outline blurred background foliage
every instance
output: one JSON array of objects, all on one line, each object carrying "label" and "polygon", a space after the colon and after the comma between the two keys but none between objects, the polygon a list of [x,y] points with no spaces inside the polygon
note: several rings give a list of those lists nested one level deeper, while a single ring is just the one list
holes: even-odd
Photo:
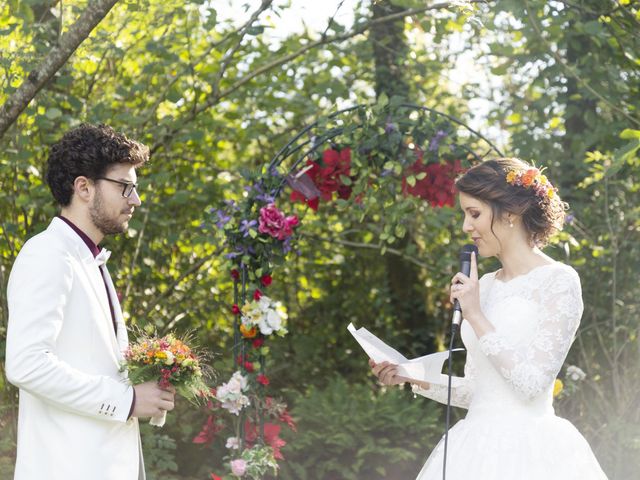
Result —
[{"label": "blurred background foliage", "polygon": [[[143,0],[119,2],[0,139],[0,366],[2,370],[7,319],[6,284],[13,261],[25,239],[44,229],[56,210],[43,179],[48,146],[79,122],[105,122],[152,147],[152,161],[140,174],[143,203],[125,236],[107,241],[114,254],[111,270],[131,324],[159,330],[197,331],[198,340],[216,354],[216,367],[225,376],[232,368],[232,282],[222,262],[223,251],[209,233],[208,209],[243,195],[243,171],[259,171],[296,133],[310,123],[348,105],[374,102],[379,95],[397,95],[460,118],[486,135],[506,152],[545,166],[571,207],[568,226],[547,252],[579,269],[586,306],[582,326],[566,364],[580,366],[588,376],[557,400],[557,413],[570,419],[586,436],[611,480],[629,480],[640,470],[640,357],[637,271],[640,257],[639,147],[640,143],[640,6],[637,0],[499,0],[487,3],[463,2],[433,8],[418,0],[337,2],[323,14],[322,28],[291,21],[290,12],[307,2],[270,1],[224,2]],[[365,358],[345,329],[349,321],[368,328],[408,355],[423,354],[443,346],[449,318],[446,285],[457,267],[457,250],[463,241],[460,212],[451,208],[435,209],[416,198],[413,212],[405,216],[406,234],[397,236],[383,255],[379,244],[365,241],[367,232],[379,233],[375,216],[360,223],[357,212],[324,204],[317,214],[297,205],[304,231],[298,250],[275,274],[270,293],[290,309],[289,335],[271,343],[269,392],[285,399],[298,423],[298,433],[286,433],[281,478],[293,479],[411,478],[442,433],[442,407],[397,389],[381,390],[369,374]],[[10,0],[0,3],[0,104],[4,104],[88,6],[88,1]],[[150,479],[205,479],[220,466],[226,432],[207,447],[191,443],[207,414],[180,404],[163,430],[142,429]],[[14,456],[17,391],[0,375],[0,477],[10,479]],[[497,264],[485,258],[480,269],[490,272]],[[488,147],[468,139],[481,155]],[[358,243],[345,226],[357,228]]]}]

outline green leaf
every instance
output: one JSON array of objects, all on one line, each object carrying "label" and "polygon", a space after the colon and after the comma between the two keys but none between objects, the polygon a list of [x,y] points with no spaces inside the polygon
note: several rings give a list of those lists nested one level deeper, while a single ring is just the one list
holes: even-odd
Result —
[{"label": "green leaf", "polygon": [[48,109],[45,114],[46,117],[51,120],[54,120],[62,116],[62,112],[58,109],[54,107]]},{"label": "green leaf", "polygon": [[379,97],[377,102],[377,106],[381,108],[382,108],[386,107],[389,103],[389,99],[387,95],[383,92]]},{"label": "green leaf", "polygon": [[594,20],[583,24],[583,28],[584,32],[590,35],[596,35],[602,32],[602,27],[598,21]]},{"label": "green leaf", "polygon": [[263,26],[253,26],[248,28],[247,28],[246,32],[250,35],[258,35],[263,33],[265,29],[265,27]]},{"label": "green leaf", "polygon": [[21,207],[25,206],[29,204],[30,199],[29,195],[25,193],[20,193],[16,199],[15,204],[16,207]]},{"label": "green leaf", "polygon": [[353,182],[352,182],[351,178],[345,175],[340,175],[340,181],[341,181],[343,185],[348,186],[352,185]]},{"label": "green leaf", "polygon": [[621,133],[619,137],[622,139],[628,139],[626,140],[635,139],[640,139],[640,130],[628,129],[624,129]]},{"label": "green leaf", "polygon": [[615,151],[611,166],[607,169],[606,174],[607,177],[610,177],[618,173],[618,172],[626,163],[630,163],[631,160],[635,157],[637,152],[640,148],[640,137],[630,142],[625,146]]},{"label": "green leaf", "polygon": [[513,113],[509,115],[506,120],[510,123],[515,125],[521,123],[522,119],[522,117],[520,113]]}]

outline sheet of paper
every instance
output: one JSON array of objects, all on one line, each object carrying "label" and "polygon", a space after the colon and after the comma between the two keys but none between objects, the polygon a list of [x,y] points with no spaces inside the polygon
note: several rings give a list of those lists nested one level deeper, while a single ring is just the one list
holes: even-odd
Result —
[{"label": "sheet of paper", "polygon": [[396,364],[403,363],[409,361],[405,357],[378,338],[363,327],[357,330],[351,322],[348,327],[348,329],[352,334],[356,340],[370,357],[377,363],[385,361]]},{"label": "sheet of paper", "polygon": [[[448,360],[449,355],[448,351],[434,353],[413,359],[409,360],[363,327],[356,329],[353,324],[349,324],[348,329],[367,354],[371,358],[377,363],[385,361],[398,365],[399,375],[415,380],[424,381],[435,384],[446,384],[447,376],[442,374],[443,363]],[[453,349],[454,352],[464,351],[464,349]]]}]

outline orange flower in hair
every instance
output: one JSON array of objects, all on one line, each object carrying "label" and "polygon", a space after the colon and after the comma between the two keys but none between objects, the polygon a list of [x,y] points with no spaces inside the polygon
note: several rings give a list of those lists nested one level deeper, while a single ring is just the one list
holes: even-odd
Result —
[{"label": "orange flower in hair", "polygon": [[539,169],[534,167],[523,171],[519,171],[512,169],[506,172],[505,180],[509,185],[518,186],[528,189],[533,189],[536,195],[542,200],[553,198],[556,191],[555,187],[550,183],[545,175],[543,175]]},{"label": "orange flower in hair", "polygon": [[535,168],[534,168],[527,170],[522,177],[522,182],[523,186],[528,187],[529,187],[533,184],[536,179],[540,174],[539,170]]}]

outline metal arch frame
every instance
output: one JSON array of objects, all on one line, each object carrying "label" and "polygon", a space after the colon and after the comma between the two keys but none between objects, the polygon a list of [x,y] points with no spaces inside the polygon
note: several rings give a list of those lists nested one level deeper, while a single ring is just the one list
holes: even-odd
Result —
[{"label": "metal arch frame", "polygon": [[[285,185],[287,175],[293,172],[305,158],[325,144],[343,133],[347,127],[338,127],[332,128],[318,137],[311,137],[297,145],[297,143],[304,135],[310,132],[319,125],[320,119],[312,123],[298,132],[293,138],[276,153],[269,163],[266,172],[262,177],[273,174],[275,168],[287,159],[301,151],[303,151],[299,158],[294,161],[278,186],[272,193],[274,197],[278,197]],[[452,115],[428,107],[407,103],[402,103],[397,107],[418,111],[428,112],[443,117],[467,130],[474,136],[486,142],[491,148],[485,153],[483,157],[493,150],[500,156],[505,156],[492,142],[483,135]],[[239,281],[234,279],[234,303],[238,305],[246,300],[247,292],[247,267],[242,265]],[[234,368],[239,356],[243,363],[246,353],[245,343],[241,337],[239,329],[240,321],[237,315],[234,321],[234,335],[233,356]],[[371,105],[359,104],[336,111],[326,117],[328,119],[334,119],[343,114],[359,110],[366,111]],[[264,442],[264,420],[263,411],[258,411],[259,425],[259,441]],[[244,412],[239,415],[240,429],[239,434],[242,449],[244,444]],[[481,161],[482,157],[465,145],[457,145]],[[261,374],[265,371],[265,358],[260,354],[259,359]],[[240,365],[242,371],[245,365]]]},{"label": "metal arch frame", "polygon": [[[303,149],[307,145],[313,142],[312,146],[298,159],[291,166],[288,173],[291,173],[302,161],[305,157],[316,150],[322,145],[343,133],[346,127],[338,127],[330,130],[321,136],[317,140],[311,139],[307,140],[291,149],[291,147],[303,136],[317,127],[320,121],[315,121],[300,131],[283,147],[278,151],[268,164],[267,174],[282,163],[286,159]],[[417,111],[425,111],[443,117],[464,128],[474,136],[484,141],[491,147],[487,153],[493,150],[501,157],[505,156],[497,146],[482,134],[459,119],[451,115],[429,107],[406,103],[398,104],[398,108],[405,108]],[[371,105],[359,104],[332,113],[326,118],[333,119],[343,114],[357,110],[365,110]],[[474,156],[476,159],[481,160],[479,156],[468,147],[464,145],[459,146]],[[285,180],[282,181],[273,196],[278,196],[285,184]]]}]

